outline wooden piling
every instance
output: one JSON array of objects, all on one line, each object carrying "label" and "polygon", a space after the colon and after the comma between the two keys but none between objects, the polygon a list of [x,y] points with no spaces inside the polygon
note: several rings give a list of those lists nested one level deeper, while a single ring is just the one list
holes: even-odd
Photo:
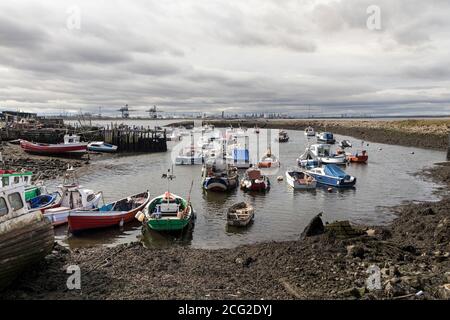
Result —
[{"label": "wooden piling", "polygon": [[447,156],[447,160],[450,160],[450,131],[448,134],[448,145]]}]

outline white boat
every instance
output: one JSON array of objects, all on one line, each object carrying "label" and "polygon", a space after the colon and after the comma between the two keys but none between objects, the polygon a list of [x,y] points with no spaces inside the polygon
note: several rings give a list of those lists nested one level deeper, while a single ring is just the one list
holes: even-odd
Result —
[{"label": "white boat", "polygon": [[305,136],[310,137],[314,137],[315,135],[314,127],[313,129],[311,126],[307,126],[309,127],[305,128],[304,132]]},{"label": "white boat", "polygon": [[114,145],[106,143],[102,141],[93,141],[95,142],[90,142],[88,145],[88,149],[89,151],[100,152],[116,152],[118,147]]},{"label": "white boat", "polygon": [[317,135],[317,141],[321,143],[332,144],[334,144],[336,141],[334,137],[333,133],[329,132],[322,132]]},{"label": "white boat", "polygon": [[299,190],[308,190],[315,189],[317,185],[317,181],[309,174],[305,172],[292,169],[294,170],[287,170],[285,174],[286,176],[286,182],[293,188]]},{"label": "white boat", "polygon": [[297,159],[298,166],[302,167],[309,168],[315,167],[320,165],[320,161],[317,156],[313,153],[311,152],[310,147],[307,147],[304,153],[300,155]]},{"label": "white boat", "polygon": [[201,165],[203,162],[203,154],[202,150],[192,146],[190,147],[186,147],[181,150],[179,154],[175,159],[175,164],[178,165]]},{"label": "white boat", "polygon": [[347,163],[347,159],[345,154],[333,154],[331,151],[331,146],[328,144],[314,144],[309,147],[311,152],[321,163],[326,164],[333,164],[344,165]]},{"label": "white boat", "polygon": [[63,184],[58,187],[58,191],[61,197],[61,200],[58,207],[54,208],[46,209],[44,215],[46,217],[51,221],[54,226],[62,225],[67,223],[69,214],[71,210],[78,209],[82,210],[87,209],[93,209],[97,208],[101,198],[102,198],[102,193],[87,189],[77,183],[73,168],[69,168]]}]

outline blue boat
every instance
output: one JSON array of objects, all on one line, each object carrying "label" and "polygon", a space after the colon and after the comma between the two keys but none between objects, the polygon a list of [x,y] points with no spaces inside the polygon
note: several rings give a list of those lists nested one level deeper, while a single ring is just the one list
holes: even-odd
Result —
[{"label": "blue boat", "polygon": [[317,135],[317,141],[320,142],[328,144],[334,144],[336,141],[334,137],[333,133],[329,132],[323,132]]},{"label": "blue boat", "polygon": [[90,142],[88,145],[88,149],[89,151],[98,152],[116,152],[118,148],[117,146],[100,141],[93,141],[95,142]]},{"label": "blue boat", "polygon": [[336,165],[332,164],[329,164],[322,167],[314,168],[306,172],[311,175],[316,179],[318,183],[331,186],[340,188],[344,188],[353,187],[356,183],[357,178],[349,175]]},{"label": "blue boat", "polygon": [[239,177],[237,172],[237,168],[226,163],[222,161],[215,161],[211,162],[206,162],[202,169],[202,178],[203,176],[202,185],[203,189],[209,191],[220,191],[222,192],[231,190],[237,187],[239,181]]},{"label": "blue boat", "polygon": [[34,211],[47,209],[56,205],[57,200],[59,197],[59,195],[56,191],[55,193],[49,194],[40,195],[31,199],[28,201],[29,209],[30,211]]}]

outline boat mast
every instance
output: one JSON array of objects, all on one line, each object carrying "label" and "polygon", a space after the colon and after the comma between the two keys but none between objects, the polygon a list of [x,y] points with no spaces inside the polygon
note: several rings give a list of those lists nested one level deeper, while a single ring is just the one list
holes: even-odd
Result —
[{"label": "boat mast", "polygon": [[[173,173],[173,165],[172,163],[172,167],[170,170],[169,168],[166,174],[165,172],[162,176],[163,179],[167,179],[167,191],[170,195],[170,181],[176,178],[176,177]],[[167,201],[169,204],[170,198],[170,197],[168,197]]]}]

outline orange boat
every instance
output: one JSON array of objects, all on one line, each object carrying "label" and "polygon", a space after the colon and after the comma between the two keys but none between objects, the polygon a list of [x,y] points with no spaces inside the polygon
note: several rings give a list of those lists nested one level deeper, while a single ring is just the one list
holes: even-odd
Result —
[{"label": "orange boat", "polygon": [[349,155],[347,158],[349,162],[360,163],[366,163],[368,160],[368,155],[366,150],[362,150],[362,152],[361,153],[357,152],[357,153],[353,155],[354,154]]}]

